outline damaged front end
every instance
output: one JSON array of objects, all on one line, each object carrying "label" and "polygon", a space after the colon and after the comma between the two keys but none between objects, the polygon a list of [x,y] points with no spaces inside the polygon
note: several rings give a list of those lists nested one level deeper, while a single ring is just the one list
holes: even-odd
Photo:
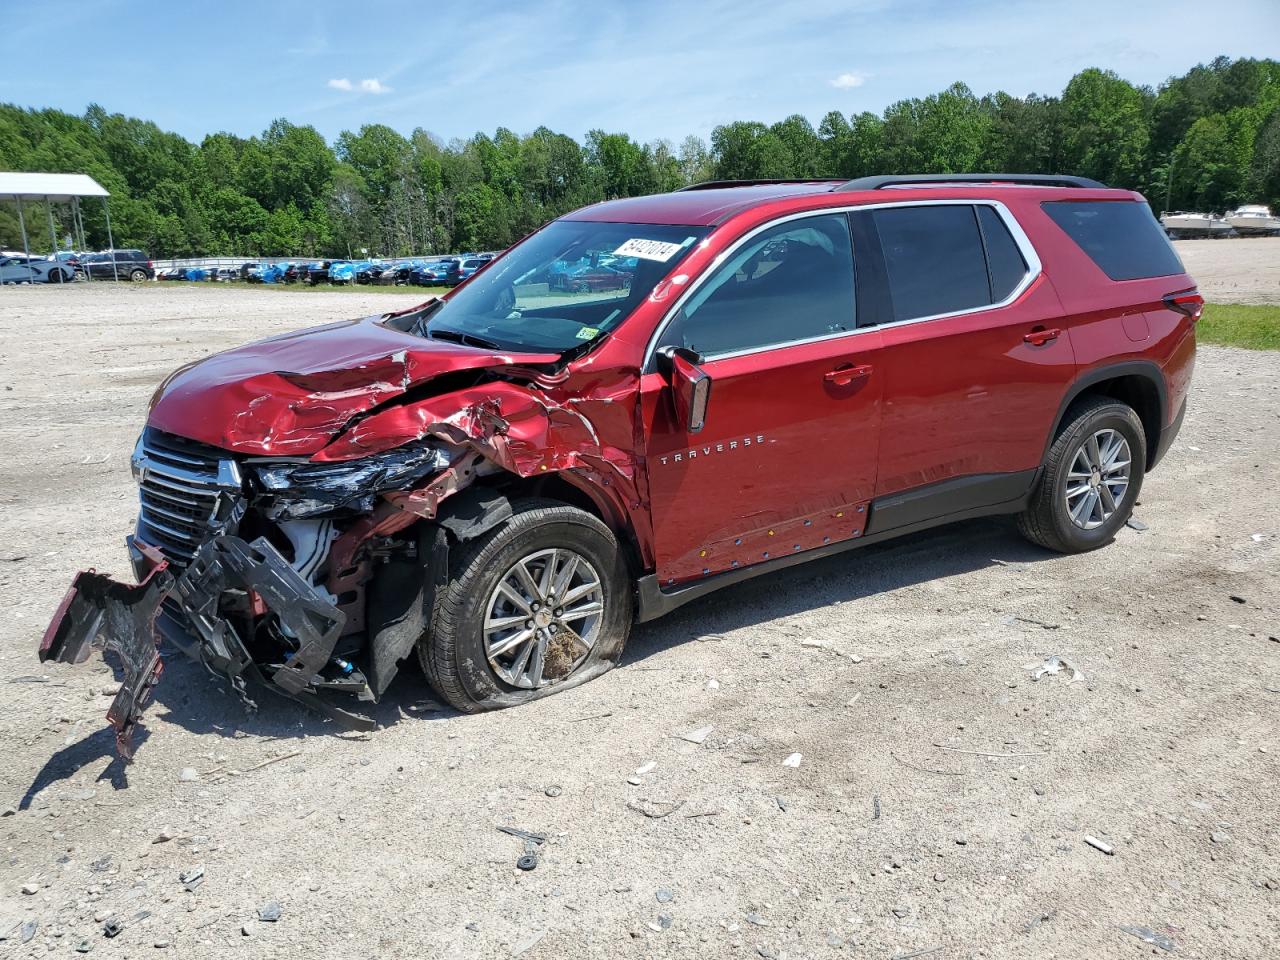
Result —
[{"label": "damaged front end", "polygon": [[421,518],[381,501],[390,492],[411,490],[445,470],[458,453],[441,442],[423,440],[363,459],[315,464],[303,458],[232,457],[225,451],[147,428],[131,461],[141,494],[137,531],[127,540],[137,585],[124,584],[92,570],[78,574],[47,630],[38,652],[42,661],[83,662],[96,647],[117,661],[124,680],[108,714],[122,757],[131,758],[133,734],[163,670],[159,647],[162,637],[226,680],[246,707],[256,709],[254,688],[265,688],[315,709],[348,729],[372,730],[373,720],[342,705],[351,700],[376,701],[426,626],[425,608],[433,561],[445,555],[428,542],[433,532],[407,529]]}]

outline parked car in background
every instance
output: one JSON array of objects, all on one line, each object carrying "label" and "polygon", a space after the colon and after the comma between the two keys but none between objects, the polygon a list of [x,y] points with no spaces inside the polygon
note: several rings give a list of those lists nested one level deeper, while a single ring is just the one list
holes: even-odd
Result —
[{"label": "parked car in background", "polygon": [[354,264],[354,280],[357,284],[368,285],[377,283],[386,265],[376,261],[362,261]]},{"label": "parked car in background", "polygon": [[444,280],[444,286],[458,286],[491,261],[477,257],[454,259]]},{"label": "parked car in background", "polygon": [[451,269],[457,261],[447,259],[429,262],[418,267],[410,272],[410,283],[420,286],[444,286],[449,275]]},{"label": "parked car in background", "polygon": [[77,251],[57,251],[48,258],[71,268],[75,277],[79,277],[84,275],[81,266],[81,258],[86,255]]},{"label": "parked car in background", "polygon": [[256,262],[244,262],[238,269],[238,278],[245,281],[252,281],[257,277],[260,271],[260,264]]},{"label": "parked car in background", "polygon": [[414,270],[422,267],[422,262],[417,260],[410,260],[387,266],[382,270],[376,279],[376,283],[383,285],[405,285],[409,283],[411,275]]},{"label": "parked car in background", "polygon": [[116,279],[140,282],[155,278],[155,271],[152,263],[146,254],[136,249],[119,249],[114,251],[104,251],[92,255],[83,262],[84,270],[91,279]]},{"label": "parked car in background", "polygon": [[332,261],[327,272],[327,281],[334,285],[346,285],[355,281],[356,269],[356,264],[349,261]]},{"label": "parked car in background", "polygon": [[75,279],[75,269],[69,265],[55,260],[20,255],[0,258],[0,283],[7,284],[36,283],[58,283],[69,282]]},{"label": "parked car in background", "polygon": [[324,260],[322,261],[313,262],[308,265],[305,281],[310,285],[313,286],[329,281],[329,272],[332,264],[340,261],[332,261]]}]

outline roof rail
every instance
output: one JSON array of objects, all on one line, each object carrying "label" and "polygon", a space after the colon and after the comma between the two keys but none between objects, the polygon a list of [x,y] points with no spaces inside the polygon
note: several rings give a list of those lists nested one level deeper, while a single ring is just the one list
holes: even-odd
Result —
[{"label": "roof rail", "polygon": [[1040,186],[1105,189],[1105,184],[1089,178],[1065,175],[1009,173],[956,173],[947,174],[879,175],[850,180],[834,188],[833,192],[875,190],[895,186],[943,184],[980,184],[1005,183]]},{"label": "roof rail", "polygon": [[816,184],[829,183],[839,181],[839,177],[824,177],[820,178],[789,178],[767,179],[727,180],[715,180],[693,184],[678,188],[676,192],[680,192],[715,189],[754,186],[762,185],[801,184],[811,183]]}]

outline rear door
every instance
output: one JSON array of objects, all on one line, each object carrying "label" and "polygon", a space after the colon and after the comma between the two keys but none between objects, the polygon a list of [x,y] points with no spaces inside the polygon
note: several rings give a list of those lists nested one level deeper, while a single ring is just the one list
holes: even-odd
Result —
[{"label": "rear door", "polygon": [[1058,297],[1042,275],[1037,253],[1008,209],[996,202],[935,201],[881,207],[854,213],[855,233],[878,240],[887,295],[878,368],[883,372],[884,406],[873,532],[1012,500],[1029,490],[1064,388],[1074,375],[1075,360]]},{"label": "rear door", "polygon": [[676,346],[695,351],[713,381],[704,430],[692,436],[676,418],[667,379],[653,370],[642,378],[642,405],[646,434],[646,456],[658,578],[666,586],[800,552],[861,535],[875,482],[882,379],[878,369],[879,331],[857,328],[854,273],[847,217],[839,212],[792,219],[750,233],[724,255],[720,266],[695,282],[658,341],[658,347]]}]

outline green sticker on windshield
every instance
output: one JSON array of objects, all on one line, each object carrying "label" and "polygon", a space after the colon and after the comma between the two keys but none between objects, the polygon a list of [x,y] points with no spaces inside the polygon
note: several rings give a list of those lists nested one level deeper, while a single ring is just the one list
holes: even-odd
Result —
[{"label": "green sticker on windshield", "polygon": [[596,337],[600,332],[598,328],[583,326],[576,333],[576,339],[583,340],[590,340]]}]

